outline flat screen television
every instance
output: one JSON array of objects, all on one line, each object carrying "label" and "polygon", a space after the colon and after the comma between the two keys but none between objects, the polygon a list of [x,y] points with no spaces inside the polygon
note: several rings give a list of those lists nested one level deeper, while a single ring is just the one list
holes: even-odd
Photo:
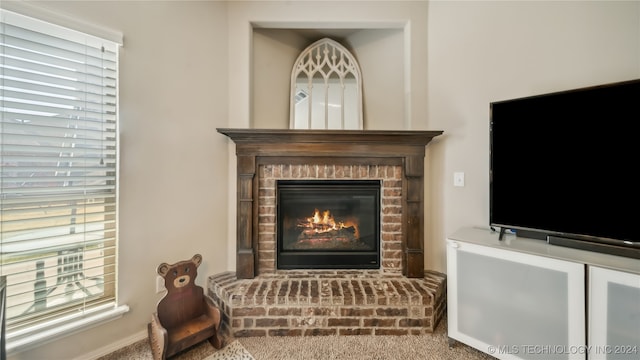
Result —
[{"label": "flat screen television", "polygon": [[490,226],[501,230],[500,239],[505,229],[515,232],[517,236],[546,239],[549,243],[640,259],[640,180],[636,174],[640,163],[640,137],[637,128],[640,123],[640,79],[626,81],[490,102]]}]

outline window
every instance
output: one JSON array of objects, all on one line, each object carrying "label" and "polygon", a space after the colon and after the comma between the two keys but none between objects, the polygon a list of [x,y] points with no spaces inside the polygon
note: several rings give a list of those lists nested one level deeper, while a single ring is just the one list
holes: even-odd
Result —
[{"label": "window", "polygon": [[116,286],[118,121],[117,115],[118,51],[119,44],[0,9],[0,275],[7,277],[6,319],[8,346],[12,346],[11,335],[15,334],[13,346],[17,346],[19,334],[28,334],[30,329],[38,328],[38,333],[46,333],[46,325],[58,329],[66,321],[83,319],[100,309],[115,309]]}]

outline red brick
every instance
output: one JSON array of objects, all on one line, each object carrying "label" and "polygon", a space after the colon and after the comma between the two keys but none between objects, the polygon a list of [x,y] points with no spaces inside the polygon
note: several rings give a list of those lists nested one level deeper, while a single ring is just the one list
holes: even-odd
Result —
[{"label": "red brick", "polygon": [[283,316],[301,316],[302,312],[300,308],[278,307],[274,307],[276,308],[269,308],[268,313],[268,315],[272,317]]},{"label": "red brick", "polygon": [[376,311],[376,315],[381,316],[395,317],[402,316],[407,316],[408,312],[406,308],[394,308],[388,307],[390,308],[377,308]]},{"label": "red brick", "polygon": [[368,308],[362,309],[364,308],[342,308],[340,312],[340,315],[346,317],[370,317],[374,315],[375,315],[374,309]]},{"label": "red brick", "polygon": [[405,319],[400,319],[399,323],[399,326],[404,327],[422,327],[424,323],[423,319],[413,319],[407,318]]},{"label": "red brick", "polygon": [[268,330],[268,335],[271,336],[302,336],[304,332],[300,329],[270,329],[272,330]]},{"label": "red brick", "polygon": [[393,329],[381,328],[377,328],[373,331],[375,331],[375,335],[391,335],[398,336],[407,335],[409,334],[408,329],[405,328],[401,329]]},{"label": "red brick", "polygon": [[288,320],[285,318],[258,318],[255,322],[255,326],[258,327],[285,327],[289,325]]},{"label": "red brick", "polygon": [[266,331],[264,330],[242,330],[238,331],[234,331],[233,334],[234,337],[262,337],[266,336]]},{"label": "red brick", "polygon": [[330,336],[338,334],[336,329],[325,329],[317,328],[315,329],[307,329],[305,330],[303,335],[306,336]]},{"label": "red brick", "polygon": [[263,307],[246,307],[244,308],[233,308],[231,314],[232,317],[245,316],[262,316],[266,315],[266,309]]},{"label": "red brick", "polygon": [[331,327],[350,327],[359,326],[360,324],[360,319],[354,318],[329,318],[328,321],[328,326]]},{"label": "red brick", "polygon": [[383,318],[385,319],[377,318],[372,318],[368,319],[364,319],[362,324],[366,327],[396,327],[396,319],[390,318]]},{"label": "red brick", "polygon": [[373,333],[373,329],[366,329],[360,328],[350,329],[346,329],[340,328],[342,329],[338,329],[338,334],[341,335],[372,335]]},{"label": "red brick", "polygon": [[333,316],[337,315],[337,314],[334,308],[330,307],[310,307],[305,310],[304,311],[304,315],[307,316]]}]

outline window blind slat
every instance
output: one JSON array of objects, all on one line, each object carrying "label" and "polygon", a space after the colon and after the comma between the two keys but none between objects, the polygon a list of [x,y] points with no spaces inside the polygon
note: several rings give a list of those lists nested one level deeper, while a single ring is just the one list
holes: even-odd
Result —
[{"label": "window blind slat", "polygon": [[[60,142],[68,144],[73,143],[81,144],[86,141],[105,141],[105,135],[110,133],[94,127],[97,124],[87,123],[80,123],[73,127],[65,126],[59,126],[54,122],[47,126],[42,120],[38,123],[4,123],[3,128],[9,142],[11,139],[11,135],[23,136],[26,135],[37,134],[39,138],[43,136],[51,138],[57,138]],[[18,140],[23,141],[24,137]],[[88,125],[93,126],[88,128]]]},{"label": "window blind slat", "polygon": [[69,94],[77,97],[79,93],[85,96],[102,96],[106,99],[104,103],[114,103],[115,93],[115,80],[108,78],[101,78],[102,83],[79,82],[65,79],[56,79],[49,76],[27,72],[16,69],[4,67],[0,66],[4,73],[4,78],[8,88],[12,84],[15,87],[28,89],[29,86],[40,86],[40,90],[51,93],[56,92],[62,95]]},{"label": "window blind slat", "polygon": [[76,109],[72,107],[61,107],[67,104],[61,104],[57,107],[46,104],[42,104],[30,103],[26,101],[17,101],[13,99],[3,99],[4,107],[14,111],[18,109],[22,110],[25,113],[32,113],[50,116],[65,116],[73,118],[86,117],[86,116],[95,117],[101,114],[102,110],[85,106],[81,108]]},{"label": "window blind slat", "polygon": [[64,193],[63,194],[57,193],[47,194],[44,196],[35,197],[33,196],[20,199],[13,199],[7,196],[3,201],[6,206],[12,206],[17,209],[22,209],[30,207],[37,209],[41,209],[45,206],[53,208],[57,206],[61,206],[81,200],[85,200],[90,204],[94,203],[105,206],[113,205],[115,201],[115,189],[111,189],[100,193],[93,193],[88,196],[84,193],[76,193],[72,194]]},{"label": "window blind slat", "polygon": [[5,21],[3,34],[5,39],[4,43],[38,53],[43,53],[62,58],[72,59],[78,62],[83,62],[99,64],[104,62],[113,64],[116,60],[116,49],[111,42],[105,41],[95,41],[96,38],[87,37],[81,42],[70,40],[64,38],[51,35],[37,30],[28,29],[24,27],[15,26]]},{"label": "window blind slat", "polygon": [[81,83],[91,83],[95,84],[112,83],[115,78],[116,72],[114,67],[106,61],[99,61],[94,64],[79,62],[68,59],[56,57],[51,54],[36,53],[12,46],[6,40],[11,40],[5,36],[5,42],[0,43],[0,51],[2,51],[2,66],[8,69],[57,78],[78,81]]},{"label": "window blind slat", "polygon": [[[55,287],[58,268],[58,254],[42,259],[44,262],[41,267],[35,266],[26,266],[22,263],[15,266],[16,268],[20,267],[21,272],[16,272],[16,276],[20,276],[21,281],[12,284],[9,288],[14,289],[13,294],[19,294],[32,292],[34,284],[32,278],[36,276],[37,271],[44,271],[43,278],[48,281],[48,288]],[[72,256],[66,259],[66,264],[80,268],[90,274],[102,271],[106,263],[106,274],[115,273],[115,255],[105,255],[105,249],[99,248],[86,250],[85,253],[89,255],[93,253],[97,255],[93,257],[86,257]],[[22,299],[14,299],[16,303]],[[85,262],[90,265],[84,267]]]},{"label": "window blind slat", "polygon": [[[8,66],[0,66],[4,73],[3,78],[11,80],[39,84],[50,87],[81,91],[85,90],[90,94],[102,94],[114,96],[114,91],[116,80],[110,77],[86,77],[76,80],[52,76],[46,73],[39,73],[27,71],[25,69],[6,67]],[[93,80],[93,82],[88,81]]]},{"label": "window blind slat", "polygon": [[[5,92],[3,96],[10,97],[30,97],[25,94],[35,94],[45,96],[44,101],[51,101],[50,97],[57,101],[63,101],[69,99],[77,101],[84,100],[96,104],[100,104],[104,106],[114,106],[115,94],[106,93],[108,94],[91,93],[87,88],[85,92],[59,87],[54,87],[39,83],[15,80],[8,78],[3,80],[0,89],[4,88]],[[11,96],[7,91],[12,91],[20,95]],[[90,85],[95,91],[96,85]],[[114,112],[114,109],[109,110]]]},{"label": "window blind slat", "polygon": [[14,112],[9,109],[5,108],[4,113],[4,118],[0,119],[0,123],[5,124],[17,122],[18,123],[26,123],[35,122],[37,123],[43,121],[50,122],[52,126],[59,126],[62,124],[63,126],[74,127],[84,124],[93,128],[97,126],[105,130],[105,136],[102,137],[107,139],[107,133],[111,133],[115,134],[116,122],[116,114],[106,113],[101,114],[100,117],[93,118],[83,117],[75,118],[52,116],[44,116],[33,114],[27,114],[18,112]]},{"label": "window blind slat", "polygon": [[99,114],[114,112],[115,110],[115,105],[104,102],[102,97],[98,98],[90,96],[79,97],[71,99],[67,97],[65,98],[58,96],[54,93],[40,94],[29,93],[20,91],[16,91],[5,88],[2,95],[4,99],[16,102],[38,104],[46,105],[50,107],[59,108],[63,108],[94,112]]},{"label": "window blind slat", "polygon": [[[20,144],[4,144],[4,148],[8,154],[19,153],[25,151],[27,151],[32,154],[50,154],[53,152],[59,152],[61,148],[52,146],[41,145],[36,148],[32,147],[28,147]],[[104,148],[86,148],[83,150],[87,156],[102,156],[106,159],[111,158],[115,159],[115,150],[106,146],[110,143],[115,146],[115,141],[106,141],[105,139],[105,144]]]},{"label": "window blind slat", "polygon": [[7,305],[6,316],[9,333],[91,308],[115,301],[117,241],[117,120],[118,44],[49,24],[0,9],[0,208],[0,273],[7,276]]},{"label": "window blind slat", "polygon": [[[74,144],[74,138],[72,137],[39,135],[39,134],[32,132],[27,132],[27,134],[19,133],[9,133],[5,134],[5,141],[9,144],[13,145],[22,144],[30,144],[34,146],[42,144],[48,146],[60,146],[60,153],[69,153],[69,149],[73,150],[70,146],[70,144]],[[115,140],[110,140],[108,137],[107,140],[97,139],[83,139],[83,141],[76,140],[75,142],[77,144],[84,142],[83,146],[114,146]]]},{"label": "window blind slat", "polygon": [[[68,86],[73,85],[80,90],[89,86],[93,86],[94,91],[105,85],[113,85],[115,82],[113,76],[115,72],[108,69],[95,69],[87,68],[82,70],[56,67],[51,64],[46,64],[27,62],[18,59],[10,58],[5,55],[1,65],[5,70],[6,74],[6,78],[15,80],[18,79],[29,82],[41,83],[53,87],[64,85]],[[4,50],[1,46],[0,50]]]},{"label": "window blind slat", "polygon": [[[50,215],[47,213],[39,214],[33,217],[21,220],[13,220],[3,221],[2,225],[7,228],[6,231],[5,237],[11,238],[13,233],[17,234],[25,231],[25,227],[30,226],[28,230],[37,229],[36,225],[46,229],[57,224],[65,224],[67,229],[73,226],[76,219],[81,218],[83,222],[88,224],[93,223],[101,223],[106,216],[115,215],[115,211],[100,211],[75,214],[71,211],[68,211],[74,209],[71,207],[67,209],[56,209],[55,215]],[[41,226],[41,224],[46,224],[49,226],[45,227]],[[100,231],[105,230],[102,227]]]},{"label": "window blind slat", "polygon": [[[30,248],[28,250],[24,250],[19,254],[8,254],[6,264],[22,263],[27,262],[32,265],[36,263],[39,260],[52,258],[52,254],[55,255],[56,260],[58,257],[57,252],[65,249],[69,247],[57,246],[46,246],[39,250],[38,249]],[[89,246],[98,246],[96,245],[107,246],[103,244],[109,243],[114,238],[105,238],[103,239],[98,239],[85,241],[82,245]],[[53,261],[51,266],[57,266]],[[26,256],[30,256],[28,260],[25,260]],[[81,246],[77,248],[83,247]]]},{"label": "window blind slat", "polygon": [[[92,272],[99,271],[103,266],[95,264],[107,263],[108,264],[115,263],[116,250],[114,245],[111,246],[95,247],[95,251],[87,251],[84,258],[86,260],[100,260],[87,267],[86,269]],[[34,271],[37,271],[39,268],[31,262],[14,262],[8,265],[7,265],[15,275],[13,276],[19,276],[21,281],[16,281],[12,286],[16,287],[33,286]],[[52,251],[53,256],[41,257],[40,260],[47,260],[41,269],[45,271],[45,273],[57,273],[58,267],[57,263],[58,255]]]}]

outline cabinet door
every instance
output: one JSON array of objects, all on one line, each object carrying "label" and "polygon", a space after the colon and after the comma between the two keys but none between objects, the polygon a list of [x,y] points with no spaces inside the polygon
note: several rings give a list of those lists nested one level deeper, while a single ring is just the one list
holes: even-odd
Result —
[{"label": "cabinet door", "polygon": [[629,359],[640,360],[640,275],[591,266],[589,270],[589,347],[590,359],[604,359],[608,360]]},{"label": "cabinet door", "polygon": [[449,337],[467,344],[500,359],[585,359],[585,318],[584,265],[525,253],[467,243],[448,240],[447,252],[448,324]]}]

